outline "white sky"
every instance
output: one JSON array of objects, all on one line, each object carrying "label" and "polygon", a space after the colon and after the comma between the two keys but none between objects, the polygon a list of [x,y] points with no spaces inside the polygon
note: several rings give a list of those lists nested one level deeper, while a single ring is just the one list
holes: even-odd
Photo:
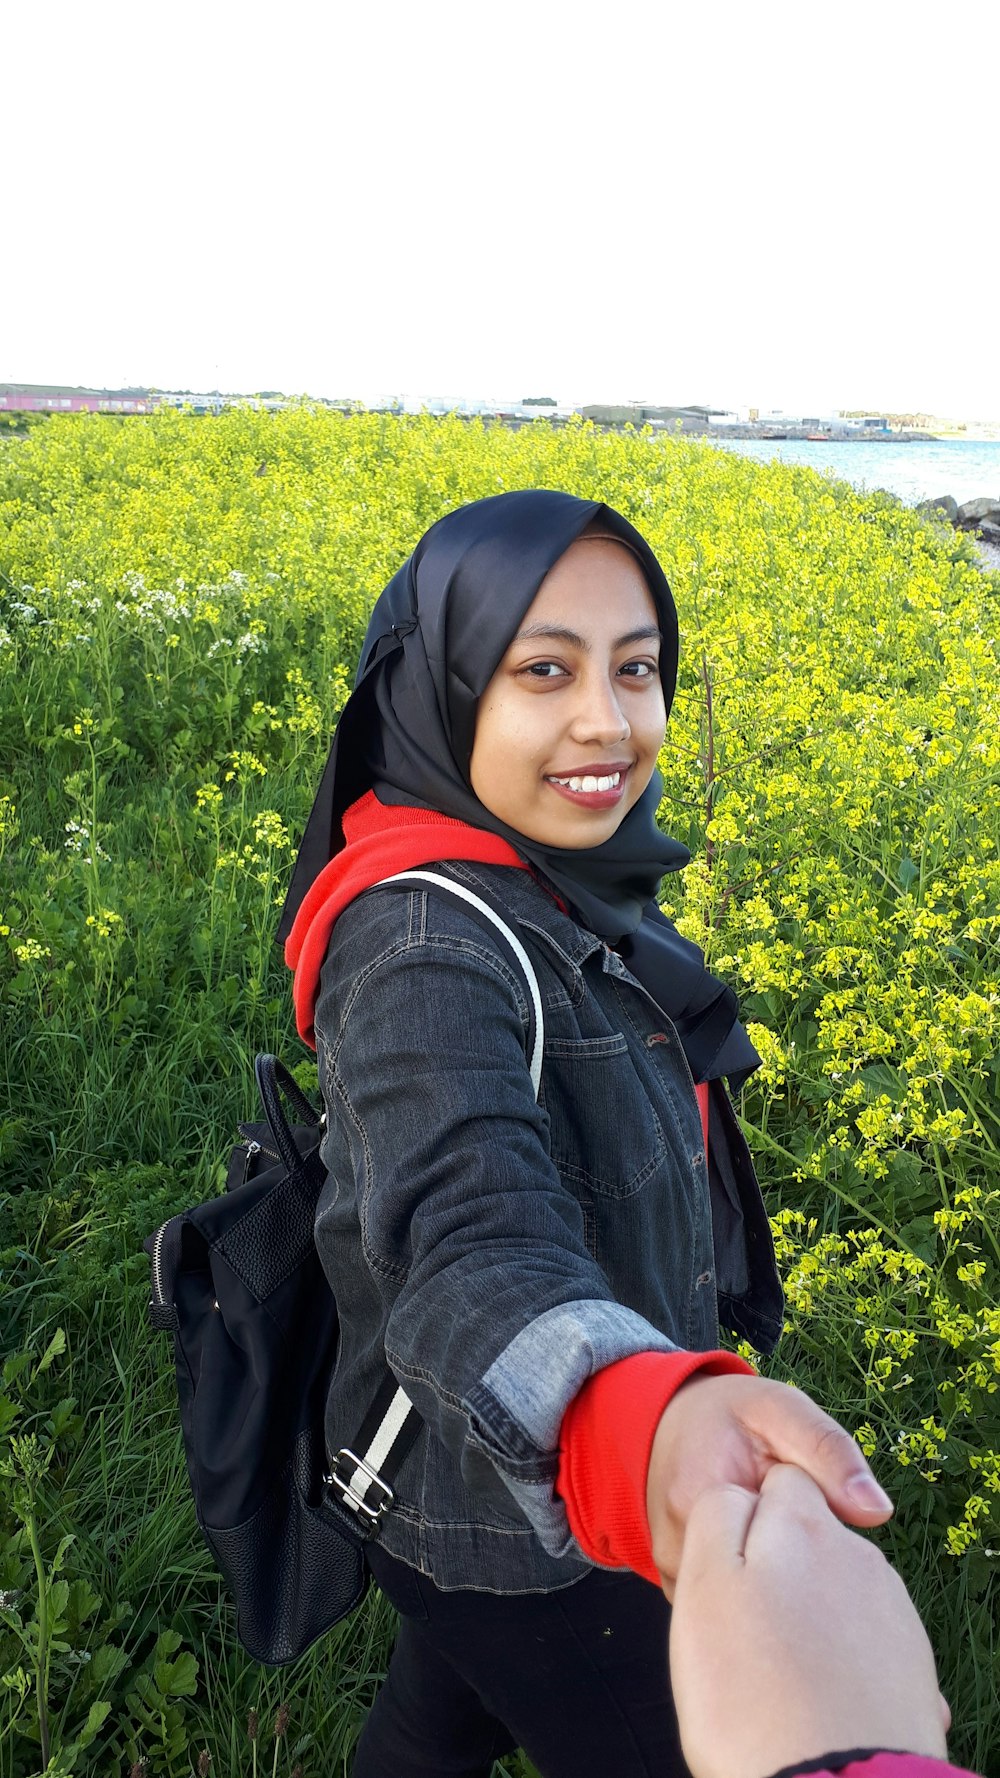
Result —
[{"label": "white sky", "polygon": [[986,0],[603,0],[329,0],[262,5],[256,0],[8,1],[0,27],[5,175],[0,220],[0,380],[352,394],[705,402],[824,412],[839,407],[1000,418],[996,197],[1000,4]]}]

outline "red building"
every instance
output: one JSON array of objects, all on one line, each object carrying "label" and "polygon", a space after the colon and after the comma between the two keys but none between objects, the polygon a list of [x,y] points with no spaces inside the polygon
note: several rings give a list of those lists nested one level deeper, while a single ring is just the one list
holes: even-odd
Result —
[{"label": "red building", "polygon": [[89,411],[136,414],[151,412],[158,404],[158,397],[144,391],[98,390],[59,386],[6,384],[0,383],[0,411],[43,412],[47,413]]}]

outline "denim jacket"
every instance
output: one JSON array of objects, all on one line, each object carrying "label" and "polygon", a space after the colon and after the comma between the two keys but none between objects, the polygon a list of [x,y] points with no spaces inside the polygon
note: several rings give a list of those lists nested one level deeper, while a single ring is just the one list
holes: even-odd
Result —
[{"label": "denim jacket", "polygon": [[415,885],[411,892],[368,890],[341,913],[323,969],[315,1022],[320,1078],[328,1120],[322,1153],[330,1174],[317,1211],[316,1243],[341,1314],[341,1343],[328,1401],[327,1443],[334,1452],[355,1434],[389,1366],[427,1423],[394,1483],[397,1503],[383,1522],[382,1546],[447,1589],[470,1587],[504,1593],[546,1591],[572,1583],[590,1566],[571,1533],[556,1483],[560,1424],[568,1404],[593,1372],[640,1351],[715,1348],[720,1320],[765,1351],[773,1348],[781,1329],[782,1302],[767,1219],[745,1143],[722,1083],[713,1083],[707,1170],[699,1108],[685,1056],[672,1025],[613,949],[569,918],[532,874],[509,867],[452,863],[438,868],[501,905],[536,967],[546,1019],[541,1091],[535,1102],[526,1058],[527,991],[502,950],[454,897]]}]

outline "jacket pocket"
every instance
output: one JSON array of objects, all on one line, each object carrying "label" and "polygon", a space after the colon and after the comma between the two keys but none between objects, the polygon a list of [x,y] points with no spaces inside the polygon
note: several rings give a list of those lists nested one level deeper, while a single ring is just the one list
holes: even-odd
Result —
[{"label": "jacket pocket", "polygon": [[636,1073],[624,1034],[611,1033],[591,1038],[546,1038],[541,1099],[550,1118],[550,1153],[559,1172],[568,1182],[607,1197],[629,1197],[642,1190],[660,1167],[666,1150],[662,1126]]}]

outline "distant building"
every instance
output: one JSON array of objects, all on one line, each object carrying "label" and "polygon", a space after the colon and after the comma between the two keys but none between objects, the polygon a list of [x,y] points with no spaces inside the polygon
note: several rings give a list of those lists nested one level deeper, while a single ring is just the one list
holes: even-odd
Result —
[{"label": "distant building", "polygon": [[[197,414],[217,413],[230,402],[218,392],[202,393],[184,391],[182,392],[165,392],[160,395],[158,404],[178,408],[189,408]],[[270,402],[262,404],[254,398],[240,397],[241,402],[257,407],[261,405],[272,406],[286,404]]]},{"label": "distant building", "polygon": [[650,425],[656,428],[704,433],[712,423],[730,422],[733,417],[720,411],[697,405],[682,407],[634,403],[625,405],[602,404],[590,404],[577,409],[583,418],[605,426],[621,426],[629,424],[639,427]]},{"label": "distant building", "polygon": [[135,414],[151,412],[157,404],[157,398],[145,391],[129,390],[93,390],[81,388],[39,385],[8,384],[0,384],[0,411],[42,412],[46,413],[92,411]]},{"label": "distant building", "polygon": [[651,425],[655,428],[667,428],[674,431],[701,433],[706,430],[708,410],[702,408],[644,405],[640,410],[642,423]]},{"label": "distant building", "polygon": [[578,410],[582,417],[597,425],[614,426],[621,426],[632,423],[640,426],[643,422],[641,409],[631,405],[588,404]]}]

